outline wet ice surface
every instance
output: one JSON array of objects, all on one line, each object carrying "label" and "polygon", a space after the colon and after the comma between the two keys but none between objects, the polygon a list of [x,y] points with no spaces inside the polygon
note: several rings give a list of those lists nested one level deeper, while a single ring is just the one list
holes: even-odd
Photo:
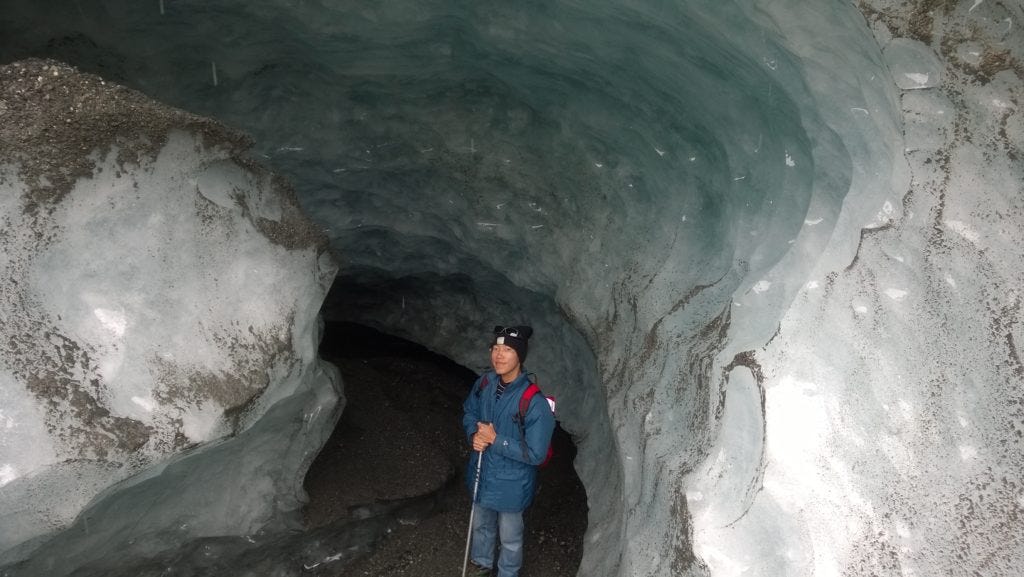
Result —
[{"label": "wet ice surface", "polygon": [[[213,577],[217,576],[240,577],[318,575],[337,575],[355,560],[369,553],[386,537],[402,525],[415,523],[437,512],[438,503],[434,495],[390,503],[352,508],[351,518],[339,520],[310,531],[296,531],[289,534],[213,537],[197,539],[178,549],[162,552],[144,560],[120,558],[114,553],[101,560],[81,567],[70,574],[75,576],[146,577],[168,576],[181,577]],[[37,562],[30,572],[24,572],[18,567],[7,568],[1,575],[45,575],[46,564]]]}]

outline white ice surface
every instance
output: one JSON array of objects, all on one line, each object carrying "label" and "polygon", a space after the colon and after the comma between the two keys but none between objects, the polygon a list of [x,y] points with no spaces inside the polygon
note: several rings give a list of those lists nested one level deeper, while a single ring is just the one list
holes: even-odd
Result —
[{"label": "white ice surface", "polygon": [[[713,575],[923,575],[972,574],[1015,576],[1024,560],[1020,496],[1024,466],[1020,407],[1024,374],[1017,341],[1021,333],[1020,292],[1024,275],[1018,248],[1024,241],[1021,168],[1012,161],[1012,139],[998,137],[998,125],[1010,118],[987,104],[1011,101],[1022,85],[996,82],[962,87],[964,98],[978,105],[960,109],[930,83],[903,84],[899,76],[912,70],[936,79],[940,61],[921,43],[894,40],[886,49],[886,58],[902,94],[906,152],[912,176],[902,215],[894,216],[893,225],[862,237],[855,262],[846,267],[834,262],[819,270],[784,314],[773,340],[755,351],[762,374],[764,432],[752,427],[750,409],[762,403],[739,368],[729,376],[720,433],[706,463],[694,473],[689,484],[695,548]],[[745,451],[764,445],[759,467],[752,472]]]},{"label": "white ice surface", "polygon": [[[149,478],[185,448],[193,448],[194,477],[232,469],[231,459],[244,460],[256,470],[202,483],[206,499],[223,500],[224,513],[192,521],[193,535],[257,529],[278,515],[294,510],[302,493],[300,470],[309,463],[337,413],[334,375],[321,369],[315,353],[317,308],[333,275],[334,264],[321,259],[315,246],[291,250],[273,242],[257,227],[257,218],[282,219],[280,201],[268,175],[242,168],[221,148],[205,149],[191,134],[172,132],[158,156],[139,165],[120,166],[117,146],[96,161],[94,177],[82,179],[47,215],[48,243],[34,241],[30,222],[17,204],[24,189],[12,166],[5,174],[4,216],[12,225],[2,263],[19,283],[11,285],[0,305],[6,319],[4,340],[38,352],[6,358],[16,369],[0,371],[0,548],[2,562],[19,559],[34,546],[30,540],[68,525],[99,492],[144,470]],[[202,461],[203,448],[262,425],[284,435],[248,448],[242,441],[216,462]],[[181,502],[145,508],[149,516],[131,523],[157,531],[174,516],[194,516],[210,506]],[[257,425],[274,404],[286,399],[299,410],[306,404],[312,419]],[[68,564],[79,555],[103,554],[84,541],[65,548]],[[197,182],[224,193],[215,205],[197,191]],[[56,385],[40,388],[25,374],[53,378]],[[124,442],[138,442],[131,431],[145,431],[140,445],[127,447]],[[105,529],[115,535],[119,528],[113,521]],[[170,491],[173,480],[155,482]],[[289,434],[291,427],[308,433]]]}]

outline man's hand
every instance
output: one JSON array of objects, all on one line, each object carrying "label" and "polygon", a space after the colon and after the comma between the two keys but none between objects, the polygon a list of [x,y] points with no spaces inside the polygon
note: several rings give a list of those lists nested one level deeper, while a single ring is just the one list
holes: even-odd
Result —
[{"label": "man's hand", "polygon": [[496,440],[496,433],[492,424],[489,423],[477,422],[477,431],[472,437],[474,451],[483,451]]}]

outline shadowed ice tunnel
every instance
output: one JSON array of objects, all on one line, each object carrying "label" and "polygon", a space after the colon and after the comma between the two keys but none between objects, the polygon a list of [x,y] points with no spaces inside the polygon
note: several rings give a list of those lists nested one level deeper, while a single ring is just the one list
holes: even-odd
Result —
[{"label": "shadowed ice tunnel", "polygon": [[[417,342],[473,369],[481,366],[481,337],[493,323],[532,323],[531,367],[559,400],[561,424],[579,444],[575,467],[587,490],[589,519],[579,575],[794,575],[982,572],[1000,576],[1022,561],[1020,435],[1021,266],[1013,248],[1021,237],[1020,8],[997,2],[864,2],[859,6],[835,1],[335,2],[316,0],[35,2],[10,0],[0,25],[0,64],[30,57],[52,58],[252,135],[254,160],[288,179],[302,208],[326,236],[339,268],[322,313],[328,320],[356,322]],[[73,517],[98,490],[41,523],[25,522],[0,541],[0,563],[20,561]],[[278,498],[274,515],[251,522],[239,534],[279,522],[295,504]],[[945,510],[964,499],[984,506]],[[962,466],[942,469],[952,453]]]}]

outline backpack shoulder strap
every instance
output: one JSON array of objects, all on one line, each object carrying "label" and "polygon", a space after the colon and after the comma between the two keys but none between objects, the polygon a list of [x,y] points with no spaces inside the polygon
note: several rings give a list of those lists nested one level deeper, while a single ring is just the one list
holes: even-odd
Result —
[{"label": "backpack shoulder strap", "polygon": [[526,441],[525,425],[525,421],[530,402],[535,395],[541,391],[535,383],[531,381],[523,392],[519,400],[518,415],[518,424],[520,431],[524,458],[528,457],[528,449]]},{"label": "backpack shoulder strap", "polygon": [[489,384],[489,380],[486,371],[480,380],[479,385],[476,391],[476,396],[480,396]]},{"label": "backpack shoulder strap", "polygon": [[[535,395],[542,392],[536,383],[531,381],[523,393],[520,399],[518,420],[522,441],[524,457],[528,454],[525,435],[525,421],[530,402]],[[546,466],[551,459],[553,454],[553,447],[549,442],[546,455],[540,466]],[[545,403],[549,399],[545,395]]]},{"label": "backpack shoulder strap", "polygon": [[524,420],[529,407],[530,402],[535,395],[541,391],[536,383],[530,382],[528,386],[524,391],[520,399],[519,408],[520,421]]}]

